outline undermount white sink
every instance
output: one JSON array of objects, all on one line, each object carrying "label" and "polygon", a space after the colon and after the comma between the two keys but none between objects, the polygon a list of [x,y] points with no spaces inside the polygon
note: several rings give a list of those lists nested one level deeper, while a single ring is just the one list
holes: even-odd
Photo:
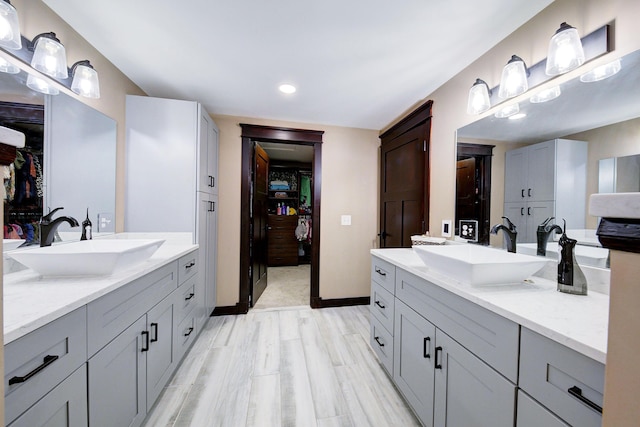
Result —
[{"label": "undermount white sink", "polygon": [[47,247],[38,247],[14,251],[6,254],[10,257],[43,276],[96,276],[109,275],[117,271],[125,269],[148,259],[164,243],[164,239],[97,239],[58,244]]},{"label": "undermount white sink", "polygon": [[519,283],[539,270],[548,262],[546,258],[513,253],[502,250],[470,244],[462,244],[460,245],[426,246],[413,246],[414,250],[429,269],[460,282],[472,285],[490,285]]},{"label": "undermount white sink", "polygon": [[[574,252],[578,265],[590,266],[602,268],[606,268],[609,250],[601,247],[598,247],[579,245],[574,246]],[[517,245],[517,249],[518,253],[532,255],[536,255],[537,251],[537,243],[523,243]],[[548,242],[546,249],[546,257],[557,261],[559,258],[558,242]]]}]

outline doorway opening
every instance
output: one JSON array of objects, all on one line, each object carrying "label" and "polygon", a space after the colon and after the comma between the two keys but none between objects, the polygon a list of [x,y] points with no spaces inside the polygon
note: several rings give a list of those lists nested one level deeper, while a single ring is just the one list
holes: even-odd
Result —
[{"label": "doorway opening", "polygon": [[460,221],[477,221],[476,233],[474,233],[474,237],[468,240],[484,245],[489,245],[491,185],[491,164],[493,145],[487,145],[464,143],[457,143],[456,186],[455,234],[462,237],[460,227]]},{"label": "doorway opening", "polygon": [[[265,291],[273,282],[274,286],[266,296],[270,299],[294,297],[282,294],[282,283],[298,284],[299,291],[301,281],[306,282],[308,293],[304,296],[307,304],[314,308],[319,306],[320,193],[321,189],[321,152],[323,131],[316,131],[242,124],[242,174],[241,193],[242,205],[241,222],[240,301],[236,308],[238,313],[245,313],[257,304]],[[263,305],[278,303],[265,300]],[[286,301],[282,301],[283,305],[291,305]]]}]

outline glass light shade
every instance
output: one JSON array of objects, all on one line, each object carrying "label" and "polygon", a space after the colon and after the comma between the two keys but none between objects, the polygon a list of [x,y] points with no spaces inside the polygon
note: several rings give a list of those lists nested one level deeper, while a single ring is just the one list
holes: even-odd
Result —
[{"label": "glass light shade", "polygon": [[501,79],[498,95],[502,99],[511,98],[520,95],[528,90],[527,71],[526,66],[523,60],[514,54],[512,57],[503,69]]},{"label": "glass light shade", "polygon": [[84,97],[91,98],[100,98],[100,94],[98,74],[88,61],[80,61],[72,66],[73,74],[73,78],[71,86],[72,91]]},{"label": "glass light shade", "polygon": [[22,46],[17,11],[8,1],[0,0],[0,46],[10,49],[17,50],[21,49]]},{"label": "glass light shade", "polygon": [[52,95],[58,95],[59,91],[57,88],[52,86],[43,79],[39,77],[29,74],[27,80],[27,86],[33,90],[42,93]]},{"label": "glass light shade", "polygon": [[597,67],[586,73],[580,76],[580,82],[594,82],[598,81],[603,80],[616,74],[621,70],[621,63],[620,59],[616,59],[618,60]]},{"label": "glass light shade", "polygon": [[471,88],[469,92],[468,100],[467,113],[472,115],[476,115],[486,111],[491,107],[490,102],[490,96],[489,89],[487,83],[480,79],[477,79],[473,86]]},{"label": "glass light shade", "polygon": [[0,57],[0,72],[2,72],[10,74],[16,74],[20,72],[20,69],[16,66],[3,58]]},{"label": "glass light shade", "polygon": [[547,89],[542,90],[531,96],[530,101],[532,103],[542,103],[547,102],[556,98],[561,95],[561,90],[559,86],[555,86]]},{"label": "glass light shade", "polygon": [[56,37],[54,33],[45,33],[37,36],[34,40],[35,47],[33,57],[31,61],[31,66],[35,69],[55,78],[65,79],[68,78],[68,74],[66,56],[66,51],[64,47]]},{"label": "glass light shade", "polygon": [[566,23],[562,23],[560,27],[550,41],[547,58],[546,69],[546,74],[552,76],[562,74],[577,68],[585,62],[585,55],[580,38],[576,29]]},{"label": "glass light shade", "polygon": [[519,105],[518,103],[514,103],[503,108],[497,112],[495,113],[495,117],[498,118],[507,118],[514,115],[515,114],[519,113]]}]

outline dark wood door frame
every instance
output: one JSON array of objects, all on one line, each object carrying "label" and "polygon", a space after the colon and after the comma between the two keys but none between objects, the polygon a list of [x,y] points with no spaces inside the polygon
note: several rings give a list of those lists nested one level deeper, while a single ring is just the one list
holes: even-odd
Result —
[{"label": "dark wood door frame", "polygon": [[247,313],[249,308],[250,282],[251,284],[250,269],[251,264],[250,255],[250,194],[252,182],[252,160],[255,141],[286,143],[302,145],[312,145],[314,149],[314,155],[312,167],[313,185],[312,235],[311,254],[311,273],[310,306],[316,308],[320,302],[319,293],[320,218],[321,205],[322,161],[322,138],[325,131],[308,130],[244,124],[240,124],[242,129],[241,202],[241,229],[239,301],[235,307],[220,308],[216,314],[236,314]]},{"label": "dark wood door frame", "polygon": [[[494,145],[488,145],[465,143],[457,143],[457,160],[460,160],[472,157],[476,159],[478,194],[478,215],[478,243],[484,245],[489,245],[490,211],[491,189],[491,163]],[[453,227],[457,230],[458,224]]]}]

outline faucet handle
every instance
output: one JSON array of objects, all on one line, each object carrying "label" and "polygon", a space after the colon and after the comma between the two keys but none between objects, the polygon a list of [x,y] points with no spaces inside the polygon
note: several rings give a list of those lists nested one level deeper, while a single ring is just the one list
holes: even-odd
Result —
[{"label": "faucet handle", "polygon": [[546,227],[555,217],[551,216],[553,217],[549,217],[543,221],[540,225],[542,227]]},{"label": "faucet handle", "polygon": [[515,224],[513,224],[509,218],[505,216],[500,217],[507,222],[507,227],[508,227],[510,231],[514,232],[516,231],[516,227]]},{"label": "faucet handle", "polygon": [[53,214],[59,210],[61,210],[65,208],[63,207],[58,207],[48,213],[41,218],[41,222],[48,222],[52,220],[52,218]]}]

